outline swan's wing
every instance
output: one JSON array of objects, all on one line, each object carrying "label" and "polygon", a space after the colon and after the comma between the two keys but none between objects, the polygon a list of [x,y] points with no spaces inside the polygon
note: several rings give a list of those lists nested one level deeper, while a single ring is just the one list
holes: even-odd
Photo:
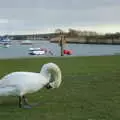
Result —
[{"label": "swan's wing", "polygon": [[7,96],[12,95],[13,96],[17,95],[17,92],[16,87],[12,86],[3,86],[5,87],[0,87],[0,96]]}]

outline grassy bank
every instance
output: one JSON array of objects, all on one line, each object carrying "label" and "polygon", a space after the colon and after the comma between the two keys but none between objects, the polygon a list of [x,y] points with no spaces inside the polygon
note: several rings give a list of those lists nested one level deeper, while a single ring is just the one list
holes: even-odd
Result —
[{"label": "grassy bank", "polygon": [[23,59],[0,60],[0,75],[1,77],[6,74],[13,71],[30,71],[39,72],[41,67],[45,63],[50,62],[54,62],[58,64],[62,71],[63,77],[63,81],[59,89],[53,90],[49,90],[43,89],[39,92],[31,95],[28,95],[28,99],[32,102],[40,101],[41,102],[40,106],[30,109],[18,109],[18,101],[17,97],[0,97],[0,120],[118,120],[120,117],[119,111],[120,113],[120,56],[101,56],[99,57],[82,57],[60,58],[45,58]]}]

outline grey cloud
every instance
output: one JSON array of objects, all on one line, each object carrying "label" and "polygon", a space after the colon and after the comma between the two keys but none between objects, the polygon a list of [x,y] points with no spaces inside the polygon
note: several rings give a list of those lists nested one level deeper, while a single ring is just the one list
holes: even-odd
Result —
[{"label": "grey cloud", "polygon": [[[96,8],[89,10],[55,10],[50,10],[35,8],[34,9],[28,8],[23,8],[25,9],[20,8],[16,9],[15,8],[7,9],[9,8],[0,9],[0,18],[11,19],[19,20],[28,21],[28,24],[30,24],[30,21],[33,21],[34,24],[49,24],[53,23],[54,24],[58,23],[64,24],[62,23],[86,22],[105,21],[105,22],[108,21],[114,22],[115,21],[120,21],[119,10],[120,12],[120,7],[118,6],[112,6],[110,7],[106,7]],[[3,13],[4,10],[4,15]]]},{"label": "grey cloud", "polygon": [[8,23],[0,24],[0,30],[3,31],[12,31],[37,30],[52,27],[60,26],[64,27],[69,26],[69,27],[74,26],[83,26],[99,24],[107,24],[107,23],[112,24],[116,23],[119,24],[120,18],[119,14],[120,8],[120,1],[118,0],[9,0],[11,1],[5,0],[0,0],[0,19],[7,19]]},{"label": "grey cloud", "polygon": [[120,1],[118,0],[8,0],[10,1],[6,0],[0,0],[0,8],[38,8],[53,9],[87,9],[95,7],[103,6],[116,5],[120,4]]}]

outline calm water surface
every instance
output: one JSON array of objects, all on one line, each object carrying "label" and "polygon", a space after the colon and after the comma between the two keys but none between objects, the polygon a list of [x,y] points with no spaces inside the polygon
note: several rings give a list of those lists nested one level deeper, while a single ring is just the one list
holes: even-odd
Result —
[{"label": "calm water surface", "polygon": [[[55,43],[51,43],[47,41],[34,41],[34,44],[32,45],[20,45],[20,42],[18,41],[13,41],[11,46],[8,48],[0,48],[0,58],[10,58],[27,57],[34,57],[28,54],[28,49],[32,47],[36,47],[47,48],[47,49],[52,51],[55,57],[56,56],[60,56],[60,49],[59,45]],[[65,47],[65,49],[71,49],[73,51],[73,55],[71,56],[91,56],[106,55],[110,55],[119,54],[120,52],[120,45],[98,45],[82,44],[67,44],[63,47]],[[52,56],[48,54],[44,55],[40,55],[43,56]]]}]

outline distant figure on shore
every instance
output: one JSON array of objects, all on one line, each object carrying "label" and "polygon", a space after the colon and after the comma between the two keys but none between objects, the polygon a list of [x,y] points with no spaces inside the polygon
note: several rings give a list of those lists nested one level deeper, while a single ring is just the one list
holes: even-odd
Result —
[{"label": "distant figure on shore", "polygon": [[47,52],[51,55],[53,55],[53,52],[50,50]]}]

